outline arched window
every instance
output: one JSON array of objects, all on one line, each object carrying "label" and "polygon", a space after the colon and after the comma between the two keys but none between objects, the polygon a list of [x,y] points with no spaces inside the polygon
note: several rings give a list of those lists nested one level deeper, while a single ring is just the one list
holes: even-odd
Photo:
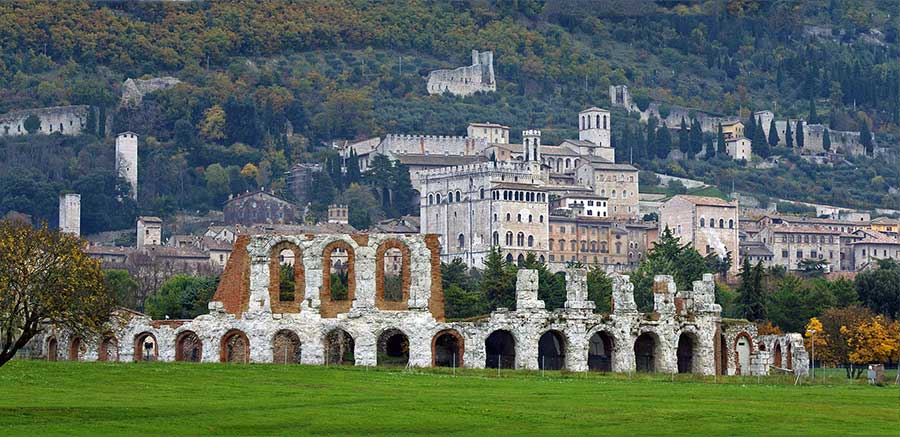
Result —
[{"label": "arched window", "polygon": [[511,219],[511,217],[510,213],[507,213],[506,216],[506,220],[508,223]]},{"label": "arched window", "polygon": [[495,246],[499,246],[499,233],[496,231],[493,232],[492,241],[492,245]]},{"label": "arched window", "polygon": [[464,249],[465,245],[465,238],[464,234],[460,233],[458,236],[458,248],[460,249]]},{"label": "arched window", "polygon": [[709,222],[709,227],[711,228],[715,228],[715,223],[716,223],[714,218],[711,218]]},{"label": "arched window", "polygon": [[273,313],[300,313],[300,303],[304,300],[305,288],[305,282],[303,256],[301,249],[295,244],[290,241],[281,241],[271,248],[269,258],[269,291],[271,308]]},{"label": "arched window", "polygon": [[724,228],[724,219],[721,219],[720,217],[719,222],[719,228]]},{"label": "arched window", "polygon": [[614,188],[611,192],[611,198],[616,198],[616,191]]},{"label": "arched window", "polygon": [[322,285],[320,289],[320,302],[324,303],[319,307],[322,318],[335,318],[337,314],[349,311],[355,295],[355,253],[352,247],[346,242],[342,240],[337,240],[327,245],[323,250],[322,263]]},{"label": "arched window", "polygon": [[570,250],[573,252],[577,251],[577,241],[575,240],[571,240],[570,243]]},{"label": "arched window", "polygon": [[571,164],[571,160],[570,158],[566,158],[565,163],[565,167],[566,169],[570,168]]},{"label": "arched window", "polygon": [[461,200],[461,193],[462,192],[458,191],[456,193],[456,202],[460,202]]},{"label": "arched window", "polygon": [[539,218],[539,223],[543,223],[544,222],[544,218],[543,215],[540,215]]},{"label": "arched window", "polygon": [[597,252],[597,245],[596,241],[591,241],[590,244],[590,248],[591,252]]},{"label": "arched window", "polygon": [[448,205],[450,203],[453,203],[453,192],[449,192],[447,198]]},{"label": "arched window", "polygon": [[734,229],[734,221],[733,219],[729,219],[729,229]]},{"label": "arched window", "polygon": [[509,230],[506,234],[506,239],[505,237],[506,243],[506,245],[512,245],[513,243],[513,233],[510,231]]},{"label": "arched window", "polygon": [[522,222],[522,215],[520,214],[517,215],[517,220],[518,222]]},{"label": "arched window", "polygon": [[598,113],[598,115],[596,115],[596,120],[595,127],[597,127],[599,128],[601,124],[600,121],[601,121],[601,117]]},{"label": "arched window", "polygon": [[601,253],[608,253],[608,243],[604,241],[602,242],[600,247]]},{"label": "arched window", "polygon": [[531,223],[533,222],[533,217],[530,213],[528,217],[528,222]]},{"label": "arched window", "polygon": [[705,226],[705,218],[701,217],[699,222],[699,226],[700,228],[704,228]]},{"label": "arched window", "polygon": [[621,242],[617,242],[615,243],[616,249],[616,254],[620,254],[621,252]]},{"label": "arched window", "polygon": [[434,198],[433,194],[429,194],[428,197],[428,205],[433,205]]},{"label": "arched window", "polygon": [[529,235],[528,238],[528,247],[533,247],[534,245],[534,237],[531,235]]},{"label": "arched window", "polygon": [[484,188],[481,188],[480,191],[480,199],[484,199],[485,197],[485,192]]},{"label": "arched window", "polygon": [[521,232],[517,234],[517,239],[516,237],[517,242],[517,246],[524,246],[525,238],[525,237],[524,233],[521,233]]},{"label": "arched window", "polygon": [[440,204],[442,200],[441,201],[441,196],[440,194],[436,194],[435,200],[436,198],[436,204]]},{"label": "arched window", "polygon": [[565,248],[566,240],[562,239],[564,240],[559,240],[559,250],[561,251],[565,251]]}]

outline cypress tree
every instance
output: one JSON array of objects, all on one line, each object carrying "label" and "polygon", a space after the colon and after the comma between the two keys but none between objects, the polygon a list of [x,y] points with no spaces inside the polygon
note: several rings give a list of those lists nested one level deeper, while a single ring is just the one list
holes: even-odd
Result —
[{"label": "cypress tree", "polygon": [[695,119],[693,119],[691,125],[690,139],[691,147],[691,156],[692,158],[699,154],[702,149],[703,145],[703,135],[702,128],[699,122]]},{"label": "cypress tree", "polygon": [[681,118],[680,128],[678,136],[679,140],[678,149],[683,153],[686,158],[690,158],[690,151],[691,149],[688,129],[684,117]]},{"label": "cypress tree", "polygon": [[726,149],[725,140],[722,124],[719,122],[717,130],[717,154],[721,154],[723,155],[727,153]]},{"label": "cypress tree", "polygon": [[651,160],[657,158],[656,143],[656,132],[657,118],[650,116],[647,123],[646,130],[646,138],[644,142],[645,148],[644,153],[641,154],[647,158],[645,159]]},{"label": "cypress tree", "polygon": [[492,309],[503,307],[513,309],[515,305],[515,281],[513,276],[509,274],[509,270],[507,264],[501,255],[498,247],[492,247],[490,253],[485,261],[485,265],[480,283],[480,288],[490,303]]},{"label": "cypress tree", "polygon": [[775,121],[774,116],[770,123],[769,129],[768,142],[771,147],[777,147],[780,140],[778,135]]},{"label": "cypress tree", "polygon": [[823,148],[826,152],[831,150],[831,144],[830,133],[828,128],[825,128],[824,132],[823,143]]},{"label": "cypress tree", "polygon": [[862,121],[861,124],[860,136],[860,140],[861,144],[865,147],[865,151],[868,156],[873,156],[874,152],[874,144],[871,132],[869,127],[866,121]]},{"label": "cypress tree", "polygon": [[746,319],[752,321],[757,321],[765,319],[766,315],[765,300],[762,284],[765,273],[760,262],[755,268],[750,264],[749,260],[745,258],[739,276],[740,280],[739,293],[739,300],[742,316]]},{"label": "cypress tree", "polygon": [[657,154],[656,156],[660,159],[665,159],[669,154],[671,150],[672,144],[671,136],[670,132],[664,122],[663,124],[656,133],[656,150]]},{"label": "cypress tree", "polygon": [[818,116],[815,101],[815,99],[810,99],[809,108],[809,115],[808,119],[810,124],[819,124],[820,120]]},{"label": "cypress tree", "polygon": [[787,123],[785,135],[786,146],[789,148],[793,148],[794,140],[794,138],[791,125],[789,118],[786,122]]},{"label": "cypress tree", "polygon": [[96,136],[97,133],[97,123],[96,108],[93,106],[89,106],[85,125],[86,132]]},{"label": "cypress tree", "polygon": [[708,137],[707,140],[705,148],[705,155],[707,159],[711,159],[715,156],[716,152],[715,146],[714,146],[712,137]]},{"label": "cypress tree", "polygon": [[769,146],[761,127],[757,124],[755,124],[756,128],[756,132],[754,133],[753,138],[751,142],[751,148],[753,153],[761,157],[766,158],[770,155]]},{"label": "cypress tree", "polygon": [[803,149],[805,142],[804,136],[803,119],[797,121],[796,142],[797,148],[801,150]]},{"label": "cypress tree", "polygon": [[751,116],[745,129],[745,135],[748,139],[753,140],[756,133],[756,129],[757,123],[756,119],[751,114]]}]

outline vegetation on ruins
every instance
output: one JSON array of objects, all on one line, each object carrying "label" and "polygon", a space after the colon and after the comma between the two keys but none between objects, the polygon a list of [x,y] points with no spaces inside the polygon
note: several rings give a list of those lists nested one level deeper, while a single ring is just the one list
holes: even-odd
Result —
[{"label": "vegetation on ruins", "polygon": [[83,251],[83,242],[77,238],[46,227],[35,229],[23,223],[3,220],[0,224],[0,367],[8,361],[36,335],[44,331],[50,323],[75,335],[98,335],[111,315],[115,302],[106,285],[99,261],[89,258]]},{"label": "vegetation on ruins", "polygon": [[155,319],[192,319],[200,315],[208,313],[208,304],[215,293],[219,278],[215,277],[195,277],[184,275],[176,275],[163,283],[159,291],[150,295],[145,304],[147,314]]}]

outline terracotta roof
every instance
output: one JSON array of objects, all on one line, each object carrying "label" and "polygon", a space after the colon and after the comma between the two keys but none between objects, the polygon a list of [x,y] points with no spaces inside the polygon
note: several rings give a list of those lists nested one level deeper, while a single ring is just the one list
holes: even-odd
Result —
[{"label": "terracotta roof", "polygon": [[879,244],[900,245],[900,240],[892,238],[880,232],[866,229],[861,229],[854,234],[858,235],[862,234],[863,238],[857,241],[851,242],[852,245],[859,244]]},{"label": "terracotta roof", "polygon": [[681,199],[689,202],[696,205],[709,206],[725,207],[729,207],[733,208],[735,205],[724,200],[719,198],[713,197],[702,196],[686,195],[675,195],[671,200],[677,199]]},{"label": "terracotta roof", "polygon": [[775,232],[786,233],[819,234],[834,235],[839,235],[840,232],[832,229],[820,226],[785,224],[776,224],[771,226],[771,227]]},{"label": "terracotta roof", "polygon": [[887,217],[878,217],[876,218],[871,220],[872,225],[873,224],[894,225],[900,225],[900,220]]}]

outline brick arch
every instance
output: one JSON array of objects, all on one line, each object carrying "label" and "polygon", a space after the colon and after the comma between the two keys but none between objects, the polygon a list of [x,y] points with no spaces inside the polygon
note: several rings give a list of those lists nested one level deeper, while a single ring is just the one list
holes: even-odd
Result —
[{"label": "brick arch", "polygon": [[[325,247],[323,251],[322,280],[322,285],[320,291],[320,313],[322,318],[334,318],[340,313],[344,313],[349,311],[355,296],[355,253],[352,247],[346,242],[342,240],[338,240],[332,242]],[[338,248],[344,249],[347,253],[347,272],[348,278],[347,289],[347,299],[343,301],[336,301],[331,298],[331,263],[332,252]]]},{"label": "brick arch", "polygon": [[745,331],[741,331],[736,335],[732,344],[732,350],[734,351],[733,358],[737,374],[740,374],[741,369],[740,366],[740,357],[738,351],[737,345],[740,338],[745,338],[748,344],[749,348],[749,352],[752,356],[754,349],[754,343],[750,334]]},{"label": "brick arch", "polygon": [[59,342],[55,336],[50,336],[47,340],[46,355],[47,361],[58,361],[58,350]]},{"label": "brick arch", "polygon": [[[175,361],[187,361],[198,362],[202,361],[203,347],[202,341],[195,332],[188,330],[186,331],[180,332],[176,338],[176,348]],[[190,350],[192,354],[188,355],[185,354],[186,350]],[[197,353],[194,356],[194,351]]]},{"label": "brick arch", "polygon": [[[375,303],[376,307],[383,310],[403,311],[408,309],[408,301],[410,297],[410,290],[411,278],[410,274],[411,252],[406,244],[396,239],[390,239],[381,243],[376,250],[376,286]],[[384,280],[385,280],[384,268],[386,252],[391,249],[399,249],[402,255],[401,272],[401,284],[402,298],[398,301],[389,301],[385,300]]]},{"label": "brick arch", "polygon": [[[297,245],[290,241],[284,240],[274,245],[271,249],[269,255],[269,291],[271,308],[273,313],[296,313],[300,312],[300,305],[305,297],[305,269],[303,261],[303,252]],[[294,255],[294,295],[292,300],[281,301],[280,297],[280,274],[281,264],[279,260],[280,255],[283,250],[291,250]]]},{"label": "brick arch", "polygon": [[73,361],[80,361],[81,357],[83,341],[81,337],[74,337],[69,341],[68,350],[68,360]]},{"label": "brick arch", "polygon": [[438,367],[437,352],[437,343],[440,338],[446,335],[453,337],[456,341],[457,348],[456,367],[463,367],[464,363],[465,342],[463,336],[455,329],[445,329],[438,332],[433,336],[431,344],[432,358],[432,367]]},{"label": "brick arch", "polygon": [[[134,352],[133,357],[135,361],[156,361],[158,358],[159,343],[153,333],[145,331],[134,336]],[[151,358],[148,360],[145,356],[145,350],[144,343],[151,338],[153,346]]]},{"label": "brick arch", "polygon": [[117,338],[112,333],[107,333],[102,336],[98,348],[98,361],[118,361],[119,357],[119,343]]},{"label": "brick arch", "polygon": [[[236,329],[231,329],[222,336],[220,343],[220,362],[226,362],[249,363],[250,359],[250,343],[248,337],[243,331]],[[228,350],[230,346],[232,349]]]}]

